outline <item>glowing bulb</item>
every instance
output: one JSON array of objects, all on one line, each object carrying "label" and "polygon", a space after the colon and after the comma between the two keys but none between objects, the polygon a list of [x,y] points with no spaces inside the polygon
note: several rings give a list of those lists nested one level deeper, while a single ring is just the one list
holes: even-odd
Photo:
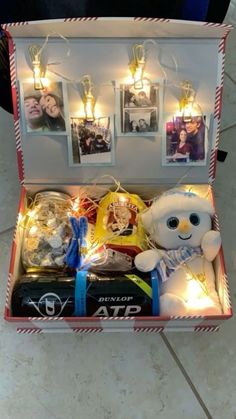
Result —
[{"label": "glowing bulb", "polygon": [[107,251],[105,247],[106,246],[97,245],[99,246],[93,247],[88,252],[85,259],[84,264],[92,263],[93,265],[102,264],[106,261],[107,257]]},{"label": "glowing bulb", "polygon": [[181,83],[182,89],[182,94],[179,103],[180,112],[184,122],[188,122],[192,120],[193,114],[193,109],[196,93],[192,86],[192,84],[188,81],[184,81]]},{"label": "glowing bulb", "polygon": [[205,295],[201,286],[197,280],[191,279],[190,278],[188,285],[188,297],[190,300],[193,299],[199,298]]},{"label": "glowing bulb", "polygon": [[189,308],[197,310],[198,309],[202,309],[206,308],[208,309],[214,307],[215,307],[214,301],[209,297],[206,296],[201,298],[190,299],[188,300],[187,305]]},{"label": "glowing bulb", "polygon": [[30,235],[34,235],[38,230],[38,227],[34,225],[34,226],[31,227],[29,233]]},{"label": "glowing bulb", "polygon": [[43,88],[48,88],[50,86],[51,82],[48,78],[44,77],[41,77],[40,79],[43,86]]},{"label": "glowing bulb", "polygon": [[127,197],[124,196],[120,196],[119,198],[119,202],[124,203],[128,202]]},{"label": "glowing bulb", "polygon": [[32,210],[28,211],[27,215],[31,218],[33,218],[35,216],[36,212],[36,210]]},{"label": "glowing bulb", "polygon": [[41,69],[40,62],[37,58],[35,61],[32,61],[33,68],[34,84],[34,89],[36,90],[40,90],[44,88],[41,77]]},{"label": "glowing bulb", "polygon": [[91,121],[91,122],[94,121],[95,117],[94,116],[94,107],[95,101],[93,95],[90,93],[89,93],[85,95],[84,100],[85,117],[88,122]]},{"label": "glowing bulb", "polygon": [[76,212],[77,211],[78,211],[80,205],[80,201],[79,197],[75,199],[72,205],[72,210]]},{"label": "glowing bulb", "polygon": [[34,89],[36,90],[40,90],[44,88],[41,77],[42,76],[42,72],[41,61],[40,62],[41,57],[42,47],[39,45],[30,45],[29,48],[29,52],[31,59],[33,69],[34,85]]},{"label": "glowing bulb", "polygon": [[91,76],[89,75],[84,75],[81,80],[81,84],[83,85],[84,93],[83,99],[84,105],[85,119],[89,122],[93,122],[95,118],[94,115],[94,110],[95,100],[93,95],[92,92],[94,86],[91,80]]},{"label": "glowing bulb", "polygon": [[143,75],[145,63],[145,61],[140,60],[135,64],[131,64],[130,67],[134,83],[134,87],[135,89],[139,89],[143,88]]},{"label": "glowing bulb", "polygon": [[139,89],[143,88],[143,75],[145,64],[145,50],[144,45],[140,44],[140,45],[136,44],[133,48],[133,59],[129,65],[130,69],[133,79],[134,83],[134,87],[135,89]]},{"label": "glowing bulb", "polygon": [[18,223],[20,223],[22,221],[23,217],[22,213],[20,212],[18,215]]}]

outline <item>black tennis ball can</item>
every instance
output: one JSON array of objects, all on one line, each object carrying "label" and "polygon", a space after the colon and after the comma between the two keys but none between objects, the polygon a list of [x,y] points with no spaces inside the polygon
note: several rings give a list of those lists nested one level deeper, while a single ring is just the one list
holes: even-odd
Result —
[{"label": "black tennis ball can", "polygon": [[43,275],[41,274],[30,274],[22,275],[18,282],[16,283],[12,293],[11,305],[12,315],[18,317],[118,317],[148,316],[159,315],[159,284],[156,271],[149,273],[142,273],[135,271],[126,274],[122,273],[94,273],[87,271],[80,271],[74,276],[68,276],[60,274]]}]

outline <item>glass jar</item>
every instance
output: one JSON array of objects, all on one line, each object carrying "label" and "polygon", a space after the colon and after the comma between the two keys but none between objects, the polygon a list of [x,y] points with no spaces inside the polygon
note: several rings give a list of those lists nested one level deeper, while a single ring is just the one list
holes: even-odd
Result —
[{"label": "glass jar", "polygon": [[23,265],[27,272],[35,272],[56,271],[65,269],[65,255],[72,235],[69,218],[71,211],[71,199],[69,195],[63,193],[51,191],[44,191],[36,194],[32,203],[26,214],[25,223],[25,228],[22,247],[22,259]]}]

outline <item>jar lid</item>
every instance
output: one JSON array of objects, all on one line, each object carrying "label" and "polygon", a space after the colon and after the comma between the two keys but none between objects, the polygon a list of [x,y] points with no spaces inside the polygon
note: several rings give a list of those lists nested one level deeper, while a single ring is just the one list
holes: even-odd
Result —
[{"label": "jar lid", "polygon": [[69,195],[65,193],[53,191],[41,191],[43,192],[39,192],[36,194],[34,199],[36,200],[40,200],[40,198],[52,198],[56,199],[67,200],[71,198],[70,195]]}]

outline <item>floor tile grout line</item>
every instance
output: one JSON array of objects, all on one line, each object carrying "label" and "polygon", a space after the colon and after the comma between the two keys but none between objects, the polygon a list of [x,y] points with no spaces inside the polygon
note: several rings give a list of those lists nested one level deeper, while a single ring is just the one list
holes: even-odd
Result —
[{"label": "floor tile grout line", "polygon": [[226,70],[225,72],[225,76],[227,76],[230,81],[235,85],[236,85],[236,81]]},{"label": "floor tile grout line", "polygon": [[235,127],[236,125],[236,121],[231,124],[227,126],[222,128],[219,132],[221,134]]},{"label": "floor tile grout line", "polygon": [[175,362],[179,368],[181,372],[199,403],[208,419],[213,419],[213,417],[210,413],[199,393],[196,388],[188,374],[178,357],[175,352],[166,336],[162,331],[160,334],[162,339],[170,353]]},{"label": "floor tile grout line", "polygon": [[5,229],[0,231],[0,235],[4,234],[14,229],[15,226],[11,226]]}]

